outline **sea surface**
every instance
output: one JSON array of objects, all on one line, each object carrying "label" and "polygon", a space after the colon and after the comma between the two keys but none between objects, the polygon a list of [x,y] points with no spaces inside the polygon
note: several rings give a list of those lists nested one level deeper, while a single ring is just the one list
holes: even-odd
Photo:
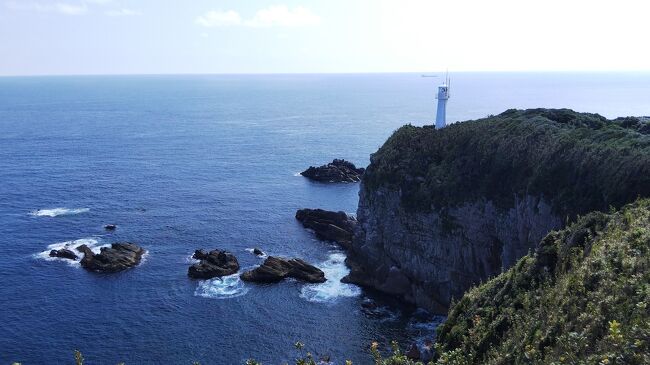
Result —
[{"label": "sea surface", "polygon": [[[298,340],[319,357],[329,356],[337,365],[350,358],[356,364],[370,364],[367,348],[373,339],[385,344],[394,338],[404,345],[433,338],[434,330],[443,317],[400,306],[385,298],[339,281],[347,272],[344,253],[336,245],[319,241],[293,219],[296,209],[308,207],[356,212],[358,184],[328,185],[310,182],[297,174],[306,168],[342,157],[362,166],[393,131],[403,124],[432,124],[435,113],[435,90],[441,79],[421,78],[419,74],[351,74],[347,75],[251,75],[16,77],[0,78],[0,363],[71,364],[75,348],[82,351],[87,364],[190,364],[240,364],[251,357],[270,365],[292,360],[299,354],[292,346]],[[448,109],[449,121],[479,118],[511,108],[564,107],[608,116],[650,115],[650,74],[620,73],[453,73]],[[263,262],[248,251],[255,246],[272,255],[304,258],[322,268],[329,280],[323,284],[305,284],[291,280],[271,285],[243,284],[237,276],[201,281],[187,278],[192,252],[197,248],[231,250],[246,270]],[[133,241],[148,251],[141,266],[118,274],[89,273],[76,264],[46,256],[50,249],[85,243],[96,249],[116,241]],[[378,301],[380,308],[369,313],[360,304],[369,297]],[[118,224],[115,233],[105,232],[103,224]]]}]

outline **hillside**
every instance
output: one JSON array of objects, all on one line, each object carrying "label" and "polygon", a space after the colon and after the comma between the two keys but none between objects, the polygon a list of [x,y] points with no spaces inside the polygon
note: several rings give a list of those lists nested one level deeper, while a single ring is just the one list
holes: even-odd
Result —
[{"label": "hillside", "polygon": [[563,230],[551,233],[542,240],[535,253],[525,256],[511,269],[484,284],[470,290],[450,310],[448,320],[439,328],[438,345],[443,354],[440,363],[471,364],[650,364],[650,200],[642,200],[626,206],[619,212],[610,214],[590,213]]}]

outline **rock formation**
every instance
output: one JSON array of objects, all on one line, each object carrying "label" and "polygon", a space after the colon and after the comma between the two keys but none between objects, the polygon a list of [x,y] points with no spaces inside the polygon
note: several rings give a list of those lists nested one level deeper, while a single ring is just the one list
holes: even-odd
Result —
[{"label": "rock formation", "polygon": [[373,155],[360,187],[357,230],[347,258],[352,273],[345,280],[399,296],[408,301],[436,312],[445,312],[452,298],[460,298],[468,288],[500,273],[532,249],[549,231],[560,228],[569,220],[594,210],[607,210],[611,206],[618,207],[641,196],[650,196],[650,137],[597,115],[563,110],[510,110],[500,115],[481,120],[453,124],[442,130],[406,126],[400,129]]},{"label": "rock formation", "polygon": [[76,260],[78,257],[73,251],[64,248],[64,249],[55,250],[51,250],[49,254],[50,257],[55,257],[68,259],[72,260]]},{"label": "rock formation", "polygon": [[241,275],[241,280],[260,283],[271,283],[278,282],[286,278],[290,277],[311,283],[321,283],[326,281],[323,271],[312,265],[300,259],[287,259],[269,256],[262,265],[250,271],[246,272]]},{"label": "rock formation", "polygon": [[353,237],[356,224],[356,219],[342,211],[338,212],[327,211],[320,209],[301,209],[296,212],[296,219],[301,222],[304,227],[313,230],[318,238],[322,240],[332,241],[336,242],[346,249],[350,247]]},{"label": "rock formation", "polygon": [[146,251],[134,243],[122,242],[124,243],[113,243],[110,248],[106,247],[102,247],[99,254],[94,254],[92,250],[86,245],[81,245],[75,249],[85,254],[81,261],[81,266],[87,270],[99,272],[118,272],[135,266],[139,264],[142,256]]},{"label": "rock formation", "polygon": [[235,256],[229,252],[220,250],[215,250],[208,252],[201,250],[196,250],[193,256],[194,259],[200,260],[201,261],[190,266],[188,270],[188,276],[197,279],[209,279],[214,277],[218,277],[235,274],[239,269],[239,264]]},{"label": "rock formation", "polygon": [[317,167],[311,166],[306,170],[300,173],[301,175],[315,181],[336,183],[341,182],[359,182],[365,170],[364,168],[357,168],[353,163],[340,159],[334,159],[331,163]]}]

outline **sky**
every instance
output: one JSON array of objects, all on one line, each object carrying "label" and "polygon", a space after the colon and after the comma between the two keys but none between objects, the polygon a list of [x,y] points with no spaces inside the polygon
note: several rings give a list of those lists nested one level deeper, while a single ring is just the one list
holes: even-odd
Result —
[{"label": "sky", "polygon": [[640,0],[542,0],[224,0],[0,0],[0,75],[247,73],[323,73],[370,72],[484,71],[650,71],[650,1]]}]

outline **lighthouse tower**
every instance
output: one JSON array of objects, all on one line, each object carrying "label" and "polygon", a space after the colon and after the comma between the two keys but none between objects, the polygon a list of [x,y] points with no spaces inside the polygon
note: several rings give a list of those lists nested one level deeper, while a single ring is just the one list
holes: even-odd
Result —
[{"label": "lighthouse tower", "polygon": [[437,100],[438,98],[436,119],[435,126],[436,124],[436,129],[440,129],[446,127],[446,103],[450,96],[449,93],[449,89],[450,81],[448,75],[445,82],[438,87],[438,92],[436,98]]}]

